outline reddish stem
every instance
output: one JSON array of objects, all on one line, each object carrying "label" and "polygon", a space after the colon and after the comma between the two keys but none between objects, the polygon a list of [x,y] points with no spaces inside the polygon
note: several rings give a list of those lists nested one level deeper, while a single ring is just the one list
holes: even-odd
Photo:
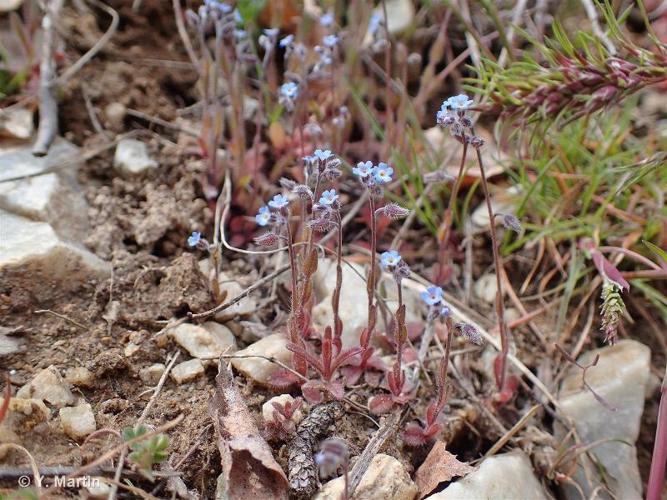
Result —
[{"label": "reddish stem", "polygon": [[495,230],[494,215],[486,175],[480,150],[476,149],[477,156],[485,199],[489,217],[493,256],[497,285],[496,300],[497,312],[501,344],[501,353],[498,386],[499,391],[503,390],[506,377],[506,373],[507,359],[509,350],[508,335],[504,315],[504,305],[503,301],[501,272],[502,266],[502,262],[500,254]]},{"label": "reddish stem", "polygon": [[658,415],[655,440],[652,458],[650,473],[647,487],[646,500],[660,500],[665,480],[665,470],[667,466],[667,365],[661,388],[661,396]]}]

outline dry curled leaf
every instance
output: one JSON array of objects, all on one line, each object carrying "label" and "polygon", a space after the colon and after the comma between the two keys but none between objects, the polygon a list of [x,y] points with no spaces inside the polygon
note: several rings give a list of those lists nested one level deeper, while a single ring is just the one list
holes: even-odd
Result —
[{"label": "dry curled leaf", "polygon": [[234,385],[231,369],[220,363],[215,393],[209,404],[209,411],[215,426],[221,458],[224,489],[223,498],[230,498],[238,500],[256,500],[262,498],[287,499],[288,484],[286,475],[274,458],[270,447],[261,436],[252,418],[242,397]]},{"label": "dry curled leaf", "polygon": [[455,477],[462,477],[473,471],[474,468],[465,463],[458,461],[454,455],[445,450],[445,444],[441,441],[436,441],[423,464],[418,469],[415,476],[415,480],[419,490],[419,497],[423,498],[436,488],[442,482],[449,481]]}]

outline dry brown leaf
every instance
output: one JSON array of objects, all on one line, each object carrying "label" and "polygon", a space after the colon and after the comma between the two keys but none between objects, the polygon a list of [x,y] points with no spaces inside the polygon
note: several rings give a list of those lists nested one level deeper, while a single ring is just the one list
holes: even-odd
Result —
[{"label": "dry brown leaf", "polygon": [[248,409],[234,384],[231,370],[221,362],[216,380],[216,391],[209,404],[209,411],[215,425],[221,457],[224,489],[223,497],[238,500],[256,500],[261,498],[288,499],[288,483],[285,473],[274,458],[270,447],[261,436]]},{"label": "dry brown leaf", "polygon": [[436,442],[426,459],[416,472],[415,480],[419,490],[419,498],[423,498],[436,488],[442,482],[449,481],[455,477],[462,477],[473,471],[474,468],[465,463],[458,461],[454,455],[445,450],[445,445],[441,440]]}]

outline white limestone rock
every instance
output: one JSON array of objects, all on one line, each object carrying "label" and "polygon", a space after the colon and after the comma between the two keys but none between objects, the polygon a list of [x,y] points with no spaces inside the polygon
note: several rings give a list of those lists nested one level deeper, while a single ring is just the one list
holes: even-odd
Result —
[{"label": "white limestone rock", "polygon": [[201,325],[185,323],[180,325],[170,331],[170,335],[178,344],[189,352],[191,356],[202,359],[214,359],[225,353],[232,354],[236,349],[236,343],[235,338],[231,331],[223,325],[213,322],[207,322]]},{"label": "white limestone rock", "polygon": [[96,424],[91,405],[86,403],[74,407],[62,408],[59,412],[60,423],[66,435],[77,441],[81,441],[96,430]]},{"label": "white limestone rock", "polygon": [[[231,362],[234,368],[249,378],[260,384],[266,385],[271,375],[281,368],[278,365],[262,358],[251,357],[257,355],[272,357],[281,362],[287,364],[290,362],[292,353],[287,348],[287,340],[283,334],[272,334],[264,338],[237,352],[237,358],[233,358]],[[244,359],[240,356],[251,356]]]},{"label": "white limestone rock", "polygon": [[[0,110],[0,137],[23,140],[29,139],[32,135],[34,130],[33,117],[33,112],[23,107],[16,107],[7,109]],[[2,9],[2,2],[0,2],[0,12]],[[15,1],[8,3],[17,3]]]},{"label": "white limestone rock", "polygon": [[58,174],[71,174],[81,162],[79,148],[63,138],[56,138],[51,146],[47,155],[42,157],[37,157],[32,154],[30,145],[22,144],[0,147],[0,181],[45,173],[51,169],[57,169]]},{"label": "white limestone rock", "polygon": [[[377,454],[373,459],[355,491],[354,500],[413,500],[418,493],[418,489],[403,465],[395,458],[385,454]],[[320,491],[315,495],[314,500],[338,500],[342,498],[344,487],[344,478],[341,476],[324,484]]]},{"label": "white limestone rock", "polygon": [[91,371],[84,367],[74,367],[66,370],[65,375],[65,380],[69,383],[75,386],[80,387],[88,388],[92,387],[94,381],[94,377]]},{"label": "white limestone rock", "polygon": [[[367,299],[364,267],[352,263],[353,268],[347,265],[342,265],[343,276],[339,310],[341,320],[343,324],[342,342],[343,349],[358,346],[360,333],[367,324],[368,314],[368,304]],[[322,332],[326,326],[331,326],[333,321],[333,310],[331,300],[334,292],[336,281],[335,262],[327,259],[320,259],[314,278],[314,287],[316,298],[318,302],[313,308],[312,319],[314,326]]]},{"label": "white limestone rock", "polygon": [[[590,363],[597,355],[601,356],[597,364],[586,371],[586,381],[615,411],[605,408],[589,391],[582,387],[582,374],[580,369],[571,366],[562,384],[559,395],[559,403],[575,425],[583,446],[604,440],[590,449],[606,470],[609,487],[615,497],[630,500],[642,498],[642,482],[639,474],[636,448],[615,440],[620,440],[634,444],[638,438],[650,371],[650,348],[636,341],[622,340],[616,344],[587,352],[577,361],[584,366]],[[582,467],[590,467],[592,478],[597,478],[597,472],[587,457],[581,455],[580,466],[573,478],[583,490],[585,495],[590,496],[600,480],[596,479],[591,485],[586,479]],[[566,498],[573,499],[580,496],[575,487],[565,484],[563,490]],[[562,427],[556,427],[557,437],[563,437],[566,432]],[[604,498],[611,498],[601,490],[598,495]]]},{"label": "white limestone rock", "polygon": [[426,500],[509,500],[525,499],[536,500],[548,500],[548,497],[539,481],[534,474],[530,459],[521,451],[514,452],[493,456],[483,461],[478,469],[450,485],[442,491],[426,497]]},{"label": "white limestone rock", "polygon": [[204,367],[200,359],[192,359],[178,364],[174,366],[170,373],[170,375],[176,383],[181,384],[192,381],[204,374]]},{"label": "white limestone rock", "polygon": [[110,276],[110,265],[86,249],[59,237],[48,223],[37,222],[0,210],[0,281],[10,283],[30,292],[37,301],[49,300],[62,291],[72,291],[92,278],[101,279]]},{"label": "white limestone rock", "polygon": [[156,385],[159,381],[163,374],[166,368],[165,364],[157,363],[150,366],[141,369],[139,373],[140,378],[145,384],[150,385]]},{"label": "white limestone rock", "polygon": [[[495,303],[498,288],[496,276],[494,273],[489,273],[481,276],[474,282],[473,288],[475,295],[480,299],[486,303],[491,304]],[[503,295],[506,295],[506,289],[503,287]]]},{"label": "white limestone rock", "polygon": [[115,151],[114,160],[114,166],[120,174],[129,175],[138,175],[157,168],[159,164],[149,156],[146,145],[141,141],[134,139],[122,139],[118,144]]},{"label": "white limestone rock", "polygon": [[58,408],[73,404],[75,400],[68,383],[63,379],[56,367],[52,365],[38,372],[29,383],[25,385],[17,392],[16,397],[26,399],[37,399],[42,400]]},{"label": "white limestone rock", "polygon": [[0,183],[0,208],[27,218],[50,223],[57,233],[68,240],[79,241],[84,240],[89,229],[87,214],[87,205],[79,186],[72,177],[49,173],[16,181]]}]

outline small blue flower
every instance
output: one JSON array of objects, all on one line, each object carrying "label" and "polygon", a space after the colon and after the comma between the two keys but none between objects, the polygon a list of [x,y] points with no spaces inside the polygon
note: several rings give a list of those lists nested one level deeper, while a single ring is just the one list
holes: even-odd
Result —
[{"label": "small blue flower", "polygon": [[420,296],[427,305],[432,306],[441,303],[444,296],[442,288],[435,286],[429,286],[425,291],[421,292]]},{"label": "small blue flower", "polygon": [[196,231],[195,231],[188,237],[187,242],[188,246],[191,247],[195,247],[201,240],[201,233]]},{"label": "small blue flower", "polygon": [[294,36],[293,34],[289,34],[281,39],[279,43],[280,48],[285,48],[292,45],[292,44],[294,40]]},{"label": "small blue flower", "polygon": [[234,35],[237,40],[241,40],[248,37],[246,36],[248,35],[246,31],[242,29],[235,29],[234,31]]},{"label": "small blue flower", "polygon": [[318,149],[314,151],[314,156],[321,161],[324,162],[326,161],[333,156],[331,151],[329,150],[324,150]]},{"label": "small blue flower", "polygon": [[238,9],[235,9],[234,12],[234,19],[237,24],[242,24],[244,21],[242,16]]},{"label": "small blue flower", "polygon": [[326,36],[325,36],[322,41],[325,46],[329,48],[332,48],[336,46],[339,40],[339,37],[335,35],[331,34]]},{"label": "small blue flower", "polygon": [[271,214],[268,206],[264,206],[259,209],[258,215],[257,213],[255,217],[256,223],[260,226],[266,226],[270,222]]},{"label": "small blue flower", "polygon": [[380,264],[383,269],[393,268],[393,267],[397,266],[402,259],[399,253],[395,250],[391,250],[382,253],[380,257]]},{"label": "small blue flower", "polygon": [[291,101],[297,98],[299,92],[299,88],[297,84],[293,82],[287,82],[280,86],[280,96]]},{"label": "small blue flower", "polygon": [[334,21],[334,16],[332,12],[327,12],[321,16],[319,22],[321,26],[325,27],[329,27],[333,25]]},{"label": "small blue flower", "polygon": [[385,184],[391,182],[393,173],[393,168],[381,161],[374,169],[373,173],[375,181],[379,184]]},{"label": "small blue flower", "polygon": [[439,312],[439,316],[442,318],[446,318],[450,316],[451,315],[451,311],[449,307],[444,305],[440,308]]},{"label": "small blue flower", "polygon": [[339,196],[334,189],[330,189],[332,190],[327,190],[323,192],[319,200],[319,204],[328,206],[332,205],[338,200]]},{"label": "small blue flower", "polygon": [[232,7],[225,3],[218,0],[205,0],[204,5],[210,9],[217,10],[223,14],[227,14],[232,11]]},{"label": "small blue flower", "polygon": [[463,111],[467,109],[474,104],[474,101],[468,98],[467,94],[460,94],[447,99],[443,105],[444,108],[445,103],[449,105],[447,106],[453,110]]},{"label": "small blue flower", "polygon": [[267,28],[263,30],[263,32],[264,34],[269,37],[272,38],[278,35],[279,31],[279,28]]},{"label": "small blue flower", "polygon": [[352,173],[357,176],[361,178],[366,178],[370,176],[373,172],[374,165],[370,160],[365,162],[359,162],[356,167],[352,168]]},{"label": "small blue flower", "polygon": [[271,207],[276,209],[280,209],[287,206],[289,203],[288,199],[283,195],[282,194],[278,194],[273,197],[273,199],[267,204]]},{"label": "small blue flower", "polygon": [[371,15],[370,21],[369,19],[368,31],[371,35],[375,35],[381,25],[383,21],[383,17],[378,13],[376,12]]}]

